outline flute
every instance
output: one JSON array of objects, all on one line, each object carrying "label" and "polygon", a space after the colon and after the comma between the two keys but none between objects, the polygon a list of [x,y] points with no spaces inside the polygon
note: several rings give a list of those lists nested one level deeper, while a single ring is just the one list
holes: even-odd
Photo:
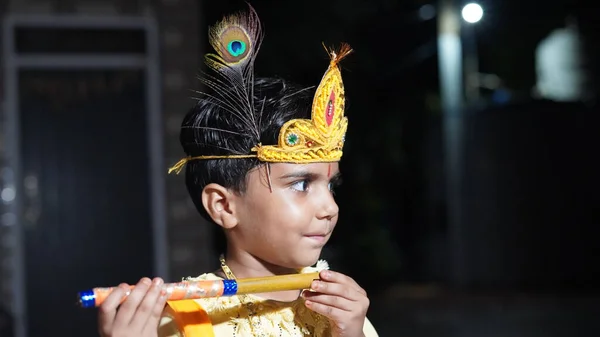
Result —
[{"label": "flute", "polygon": [[[163,284],[162,289],[166,294],[168,301],[217,297],[282,291],[310,289],[312,282],[319,279],[319,272],[314,273],[296,274],[252,278],[225,280],[214,280],[186,281],[175,283]],[[80,307],[85,308],[90,308],[99,307],[116,287],[100,287],[78,293],[78,302]],[[121,301],[123,302],[135,286],[130,286],[130,289]]]}]

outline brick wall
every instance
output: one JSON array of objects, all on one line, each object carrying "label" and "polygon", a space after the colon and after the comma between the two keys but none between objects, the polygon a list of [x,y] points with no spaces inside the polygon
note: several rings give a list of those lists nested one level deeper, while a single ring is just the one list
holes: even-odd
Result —
[{"label": "brick wall", "polygon": [[[167,165],[173,164],[182,158],[183,152],[179,142],[179,129],[183,116],[194,103],[192,90],[198,88],[197,76],[201,58],[199,47],[204,37],[198,35],[198,27],[203,24],[199,19],[198,0],[154,0],[161,36],[161,59],[163,90],[163,101],[165,132],[165,156]],[[211,229],[201,218],[196,211],[185,189],[183,175],[167,177],[167,188],[169,220],[171,277],[175,278],[193,275],[207,270],[215,261],[211,239]]]}]

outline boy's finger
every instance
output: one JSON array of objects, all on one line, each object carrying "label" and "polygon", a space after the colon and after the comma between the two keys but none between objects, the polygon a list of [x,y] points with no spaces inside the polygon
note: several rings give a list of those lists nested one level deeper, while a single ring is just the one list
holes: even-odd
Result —
[{"label": "boy's finger", "polygon": [[128,284],[122,284],[117,287],[110,293],[102,304],[99,308],[98,317],[98,327],[100,331],[104,334],[108,334],[111,332],[117,312],[117,308],[118,308],[122,299],[125,295],[128,288]]},{"label": "boy's finger", "polygon": [[312,300],[308,300],[304,302],[306,306],[313,311],[322,315],[336,322],[341,321],[346,314],[347,316],[347,311],[320,303],[311,301]]},{"label": "boy's finger", "polygon": [[354,288],[344,284],[330,282],[318,281],[313,281],[311,285],[311,290],[321,293],[329,295],[339,296],[352,301],[356,301],[360,300],[364,296]]},{"label": "boy's finger", "polygon": [[123,327],[129,325],[138,307],[143,299],[151,284],[151,280],[147,278],[142,278],[130,293],[125,301],[121,306],[115,320],[115,326]]},{"label": "boy's finger", "polygon": [[156,331],[160,322],[167,300],[167,294],[163,291],[160,295],[156,302],[152,312],[145,326],[144,330],[149,332]]},{"label": "boy's finger", "polygon": [[134,331],[142,331],[145,325],[153,312],[156,303],[160,296],[161,290],[163,283],[162,279],[156,277],[153,281],[151,286],[146,293],[145,296],[136,310],[131,322],[130,325]]},{"label": "boy's finger", "polygon": [[353,288],[358,292],[366,296],[366,291],[358,285],[355,280],[348,276],[341,273],[336,272],[329,270],[322,270],[319,275],[322,280],[329,282],[338,283],[347,285]]},{"label": "boy's finger", "polygon": [[304,292],[302,296],[308,301],[321,304],[339,309],[345,311],[351,312],[356,306],[357,302],[349,300],[345,298],[337,296],[314,292]]}]

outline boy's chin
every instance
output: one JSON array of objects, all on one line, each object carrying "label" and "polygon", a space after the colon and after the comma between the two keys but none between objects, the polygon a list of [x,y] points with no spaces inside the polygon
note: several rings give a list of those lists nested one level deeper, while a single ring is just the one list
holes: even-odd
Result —
[{"label": "boy's chin", "polygon": [[298,266],[298,269],[315,266],[316,264],[320,258],[321,254],[321,250],[318,250],[320,251],[314,253],[308,254],[305,256],[303,258],[300,262],[301,266]]},{"label": "boy's chin", "polygon": [[270,263],[286,268],[296,270],[300,270],[307,267],[312,267],[316,265],[320,258],[321,254],[321,249],[317,250],[313,250],[301,252],[297,254],[292,255],[288,255],[287,258],[281,256],[279,261],[275,260],[271,260]]}]

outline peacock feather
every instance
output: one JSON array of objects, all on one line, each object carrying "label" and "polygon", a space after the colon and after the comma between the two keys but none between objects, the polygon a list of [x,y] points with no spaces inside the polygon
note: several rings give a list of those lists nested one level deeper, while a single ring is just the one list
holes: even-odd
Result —
[{"label": "peacock feather", "polygon": [[250,136],[256,137],[256,142],[260,142],[260,121],[259,112],[255,111],[254,98],[254,64],[263,36],[260,20],[254,9],[249,5],[249,12],[229,15],[213,26],[209,28],[209,41],[215,51],[206,55],[204,60],[209,70],[199,79],[215,94],[209,95],[215,102],[242,122],[247,129],[245,133]]}]

